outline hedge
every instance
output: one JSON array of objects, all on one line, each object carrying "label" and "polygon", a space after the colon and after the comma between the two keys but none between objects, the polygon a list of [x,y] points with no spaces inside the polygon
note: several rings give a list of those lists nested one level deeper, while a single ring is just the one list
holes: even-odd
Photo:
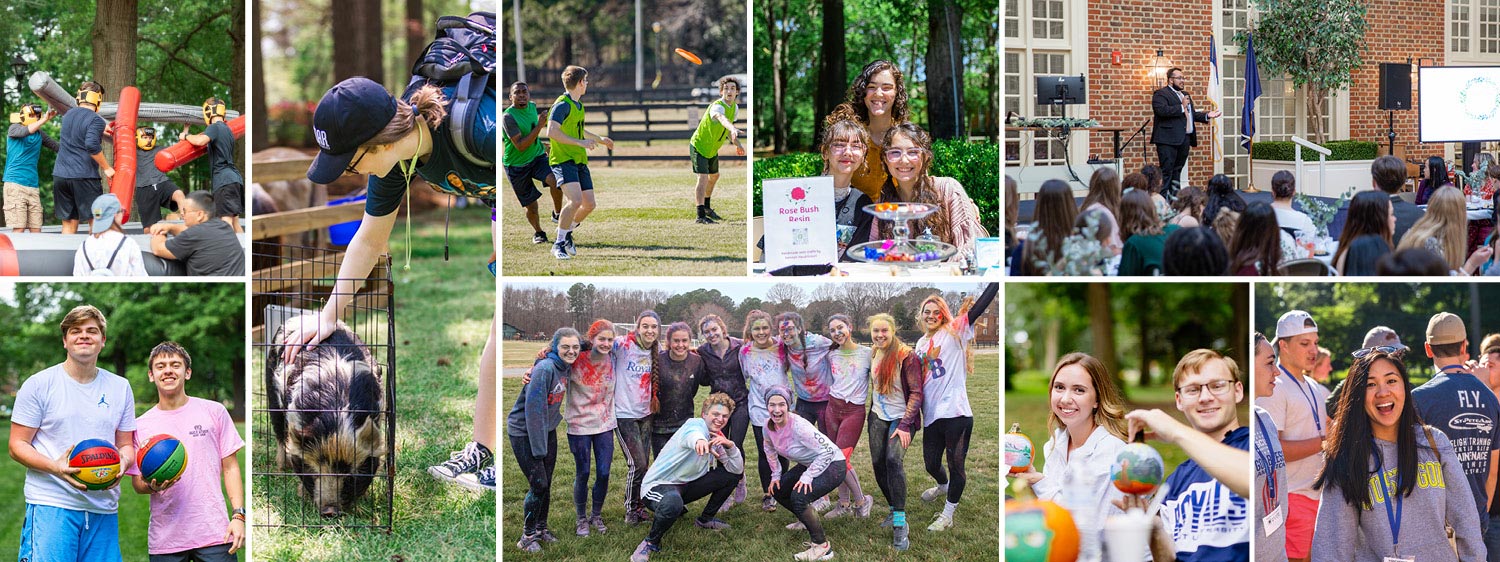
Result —
[{"label": "hedge", "polygon": [[[931,175],[953,177],[962,185],[978,207],[982,223],[988,231],[995,232],[999,224],[999,144],[987,142],[968,142],[956,140],[938,140],[933,143],[934,162]],[[762,216],[762,179],[769,178],[805,177],[821,175],[823,163],[819,154],[803,152],[787,154],[758,160],[753,165],[753,216]]]},{"label": "hedge", "polygon": [[[1342,141],[1332,141],[1319,145],[1329,149],[1332,153],[1327,157],[1327,161],[1372,160],[1378,156],[1378,143],[1364,141],[1344,140]],[[1253,144],[1252,155],[1254,159],[1263,160],[1292,161],[1295,159],[1295,143],[1288,141],[1264,141]],[[1313,151],[1304,149],[1302,158],[1306,161],[1317,161],[1319,155]]]}]

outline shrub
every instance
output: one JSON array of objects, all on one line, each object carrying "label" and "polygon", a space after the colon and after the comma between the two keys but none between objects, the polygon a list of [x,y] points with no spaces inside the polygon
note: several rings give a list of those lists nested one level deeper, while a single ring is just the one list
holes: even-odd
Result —
[{"label": "shrub", "polygon": [[[1378,156],[1378,146],[1375,142],[1347,140],[1341,141],[1332,141],[1319,145],[1329,149],[1332,153],[1327,157],[1327,161],[1372,160]],[[1253,145],[1252,158],[1262,160],[1294,161],[1295,156],[1295,143],[1288,141],[1260,141]],[[1318,161],[1318,154],[1310,150],[1304,150],[1303,157],[1305,161]]]}]

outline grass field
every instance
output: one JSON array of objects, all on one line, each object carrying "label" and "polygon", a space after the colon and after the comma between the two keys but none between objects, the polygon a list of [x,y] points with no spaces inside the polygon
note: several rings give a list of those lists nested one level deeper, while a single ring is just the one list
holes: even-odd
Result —
[{"label": "grass field", "polygon": [[[351,528],[325,530],[255,527],[252,547],[256,561],[381,560],[490,560],[494,552],[495,495],[474,492],[433,479],[424,471],[470,441],[479,356],[486,339],[494,303],[494,279],[485,268],[491,250],[487,209],[454,209],[449,235],[452,259],[443,261],[443,213],[437,212],[414,218],[411,270],[402,271],[407,242],[400,223],[391,241],[394,259],[397,354],[395,373],[397,378],[396,465],[393,533]],[[296,496],[293,479],[255,478],[253,523],[288,521],[307,510],[307,502]],[[346,523],[363,523],[384,504],[383,492],[378,503],[368,494]],[[274,445],[256,449],[257,470],[275,471]],[[259,352],[254,355],[253,380],[257,397],[263,390]],[[271,436],[271,429],[257,424],[258,435]]]},{"label": "grass field", "polygon": [[[683,147],[680,165],[669,168],[631,167],[635,164],[618,162],[615,167],[605,167],[602,158],[590,165],[597,207],[574,234],[579,253],[568,261],[552,257],[550,244],[532,244],[532,230],[509,190],[502,198],[503,272],[509,276],[598,275],[627,276],[745,275],[746,217],[745,207],[747,167],[723,164],[727,159],[721,156],[721,177],[712,196],[714,208],[726,221],[711,225],[696,224],[694,192],[697,177],[692,173]],[[556,224],[550,221],[551,197],[545,193],[538,203],[549,242],[556,239]]]},{"label": "grass field", "polygon": [[[26,470],[23,466],[9,458],[8,442],[0,441],[0,497],[5,499],[0,508],[0,560],[14,560],[18,558],[19,542],[25,515],[25,507],[23,490]],[[144,562],[148,561],[147,544],[147,534],[150,515],[149,496],[135,493],[128,481],[122,482],[118,512],[120,547],[124,562]],[[238,455],[242,473],[247,474],[246,449],[242,448]],[[236,429],[244,437],[245,429],[243,424],[236,424]]]},{"label": "grass field", "polygon": [[[975,373],[969,380],[969,398],[976,418],[966,464],[968,481],[953,530],[933,534],[924,529],[942,507],[942,502],[926,503],[918,495],[934,483],[923,467],[920,432],[915,435],[905,458],[908,487],[907,511],[911,528],[911,550],[900,554],[890,549],[891,532],[877,525],[888,511],[873,477],[866,435],[855,450],[854,462],[866,493],[875,497],[876,506],[869,520],[839,519],[825,522],[825,530],[839,560],[961,560],[986,561],[998,559],[998,417],[999,411],[998,350],[976,352]],[[754,468],[758,455],[753,436],[747,436],[745,449],[749,494],[746,503],[719,517],[734,527],[725,531],[706,531],[695,527],[687,516],[678,522],[666,538],[664,550],[652,556],[652,560],[671,561],[790,560],[808,538],[804,531],[789,531],[783,527],[794,519],[784,508],[770,513],[759,511],[759,480]],[[609,495],[603,515],[610,531],[581,539],[572,533],[575,520],[571,494],[574,470],[571,455],[566,452],[565,428],[558,428],[561,453],[553,479],[549,526],[561,541],[546,545],[538,560],[625,560],[648,532],[649,525],[627,526],[623,523],[623,482],[626,465],[618,446],[612,468]],[[498,461],[502,463],[502,555],[507,559],[527,559],[527,555],[514,546],[521,536],[522,504],[527,485],[505,446]],[[502,407],[508,409],[521,386],[519,377],[503,377]],[[506,347],[523,347],[514,355],[533,356],[542,344],[508,343]],[[689,505],[690,518],[702,509],[702,501]],[[528,363],[505,363],[505,368],[525,367]]]},{"label": "grass field", "polygon": [[[1051,373],[1040,371],[1024,371],[1016,374],[1014,379],[1015,389],[1006,394],[1006,404],[1003,425],[1008,430],[1011,423],[1020,421],[1022,432],[1030,438],[1037,452],[1035,462],[1036,470],[1041,471],[1046,462],[1040,450],[1048,439],[1047,422],[1050,415],[1049,395],[1047,387]],[[1172,390],[1166,386],[1155,386],[1147,388],[1129,386],[1127,392],[1129,409],[1143,409],[1158,408],[1182,422],[1187,423],[1185,416],[1176,409]],[[1149,441],[1151,445],[1162,455],[1168,475],[1178,465],[1187,460],[1187,456],[1179,447],[1157,441]],[[1238,415],[1241,425],[1247,424],[1251,389],[1246,388],[1246,397],[1237,405]]]}]

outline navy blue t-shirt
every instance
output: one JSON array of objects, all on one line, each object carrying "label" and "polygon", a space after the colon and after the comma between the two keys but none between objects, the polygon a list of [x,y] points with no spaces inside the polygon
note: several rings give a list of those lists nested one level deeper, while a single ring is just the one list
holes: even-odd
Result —
[{"label": "navy blue t-shirt", "polygon": [[[1170,488],[1161,509],[1176,549],[1176,560],[1183,562],[1221,562],[1249,560],[1251,526],[1249,506],[1245,500],[1214,479],[1194,461],[1188,460],[1176,468],[1166,481]],[[1228,433],[1221,443],[1241,450],[1250,451],[1250,429],[1243,426]]]},{"label": "navy blue t-shirt", "polygon": [[[1423,422],[1443,432],[1449,438],[1466,475],[1479,513],[1483,514],[1489,512],[1485,494],[1492,450],[1500,448],[1500,433],[1494,432],[1496,420],[1500,420],[1500,403],[1486,385],[1473,375],[1465,372],[1439,374],[1411,392],[1412,399]],[[1488,517],[1480,517],[1481,528],[1487,527]]]},{"label": "navy blue t-shirt", "polygon": [[[473,197],[485,200],[487,204],[494,206],[496,175],[493,159],[496,152],[496,123],[497,107],[494,93],[487,91],[479,107],[479,112],[471,126],[476,143],[477,156],[491,158],[488,166],[475,165],[459,153],[449,130],[449,119],[445,118],[441,125],[432,131],[431,139],[423,136],[423,143],[431,142],[433,149],[424,161],[419,161],[416,172],[436,190],[463,197]],[[397,210],[405,193],[407,182],[399,163],[383,177],[370,177],[366,213],[372,216],[385,216]],[[452,101],[454,88],[443,88],[444,95]]]},{"label": "navy blue t-shirt", "polygon": [[233,184],[243,184],[243,179],[234,161],[235,138],[231,129],[221,120],[208,126],[203,133],[211,139],[207,148],[212,170],[212,186],[216,188]]},{"label": "navy blue t-shirt", "polygon": [[105,120],[94,111],[81,107],[75,107],[63,114],[59,137],[59,149],[54,165],[53,174],[54,178],[78,179],[100,179],[99,168],[91,156],[102,152],[103,133],[106,125]]}]

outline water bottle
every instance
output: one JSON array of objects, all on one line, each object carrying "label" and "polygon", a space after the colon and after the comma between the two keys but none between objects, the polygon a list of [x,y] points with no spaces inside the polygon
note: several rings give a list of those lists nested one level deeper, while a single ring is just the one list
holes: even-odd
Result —
[{"label": "water bottle", "polygon": [[1062,504],[1072,515],[1080,537],[1080,551],[1077,562],[1100,562],[1102,558],[1099,527],[1097,519],[1099,509],[1098,498],[1092,497],[1098,477],[1086,467],[1078,463],[1069,467],[1064,478]]}]

